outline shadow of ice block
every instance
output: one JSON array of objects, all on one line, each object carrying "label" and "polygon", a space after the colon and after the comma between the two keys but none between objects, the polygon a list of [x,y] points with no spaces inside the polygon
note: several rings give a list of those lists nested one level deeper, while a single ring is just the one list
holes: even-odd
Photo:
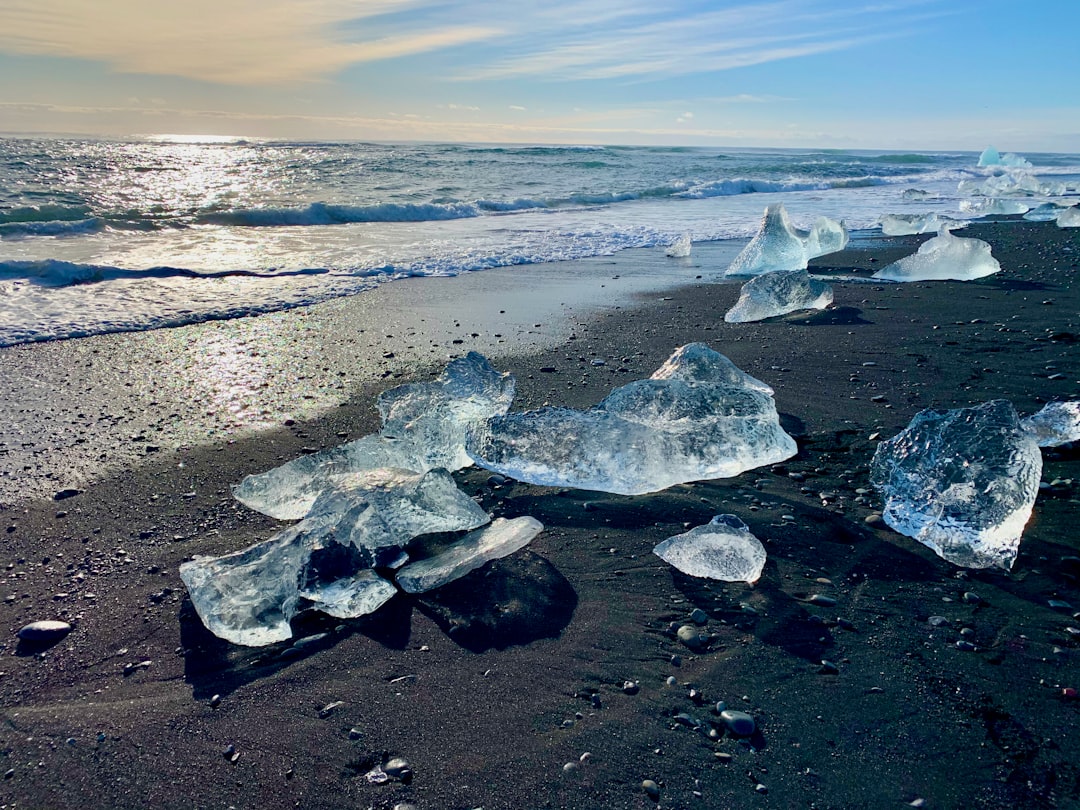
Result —
[{"label": "shadow of ice block", "polygon": [[900,434],[879,444],[871,463],[871,481],[884,498],[883,520],[893,529],[926,545],[947,561],[969,568],[1011,568],[1038,491],[1043,458],[1033,435],[1023,426],[1012,404],[1004,400],[996,400],[974,407],[945,411],[921,410]]}]

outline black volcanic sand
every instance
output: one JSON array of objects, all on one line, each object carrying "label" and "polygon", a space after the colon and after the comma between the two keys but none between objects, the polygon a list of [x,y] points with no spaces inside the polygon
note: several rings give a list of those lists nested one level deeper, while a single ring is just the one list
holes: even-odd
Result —
[{"label": "black volcanic sand", "polygon": [[[989,240],[1004,271],[969,283],[838,284],[833,308],[752,324],[722,323],[739,287],[702,284],[652,296],[638,308],[600,311],[558,347],[498,362],[518,376],[517,409],[548,403],[587,407],[617,385],[648,375],[679,345],[703,340],[773,387],[784,424],[799,440],[799,455],[782,465],[639,497],[489,482],[483,470],[457,474],[462,486],[495,516],[535,515],[547,528],[528,548],[427,596],[396,597],[375,615],[346,623],[312,617],[296,622],[297,636],[328,634],[303,647],[238,648],[204,630],[176,573],[192,554],[220,554],[265,538],[281,526],[231,500],[228,485],[298,454],[374,431],[376,382],[356,387],[354,399],[318,418],[223,442],[155,452],[123,474],[92,481],[71,498],[11,500],[1,513],[0,622],[7,634],[0,661],[0,808],[394,808],[649,808],[642,779],[660,784],[659,807],[884,808],[1033,808],[1080,807],[1080,703],[1069,690],[1080,687],[1080,536],[1080,454],[1073,446],[1045,452],[1044,486],[1012,572],[959,570],[908,538],[865,520],[880,506],[866,479],[877,436],[890,438],[921,408],[966,406],[1005,396],[1025,414],[1054,399],[1080,399],[1080,233],[1046,223],[975,224],[960,234]],[[701,581],[682,575],[650,554],[655,543],[722,513],[737,514],[765,544],[770,557],[757,587]],[[860,277],[915,248],[914,238],[866,241],[812,263],[815,273]],[[49,649],[28,648],[13,635],[28,620],[69,619],[76,629]],[[94,339],[18,350],[28,376],[37,362],[54,364],[116,339]],[[725,734],[712,708],[720,701],[754,716],[759,730],[747,740]],[[671,632],[699,608],[707,615],[708,648],[690,651]],[[392,756],[408,760],[413,778],[370,785],[364,774]]]}]

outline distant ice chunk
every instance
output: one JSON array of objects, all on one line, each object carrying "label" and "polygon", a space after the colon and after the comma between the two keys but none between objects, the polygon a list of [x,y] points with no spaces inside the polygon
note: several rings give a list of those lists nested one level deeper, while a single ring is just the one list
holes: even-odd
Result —
[{"label": "distant ice chunk", "polygon": [[871,481],[884,497],[883,520],[896,531],[922,542],[951,563],[970,568],[1000,567],[1009,570],[1014,562],[1023,529],[1030,516],[1041,478],[1042,458],[1034,436],[1024,428],[1011,403],[999,399],[974,407],[947,411],[925,410],[918,413],[900,435],[879,444],[871,463]]},{"label": "distant ice chunk", "polygon": [[1056,224],[1061,228],[1071,228],[1080,227],[1080,206],[1073,206],[1063,210],[1056,218]]},{"label": "distant ice chunk", "polygon": [[449,583],[492,560],[504,557],[524,547],[545,527],[534,518],[526,516],[508,520],[500,517],[484,528],[471,532],[434,556],[408,564],[398,571],[395,578],[401,589],[409,593],[425,592]]},{"label": "distant ice chunk", "polygon": [[740,323],[757,321],[804,309],[825,309],[833,300],[833,291],[830,284],[811,278],[806,270],[768,272],[753,278],[742,286],[738,302],[723,316],[726,323]]},{"label": "distant ice chunk", "polygon": [[951,234],[948,229],[943,227],[936,236],[923,243],[916,253],[905,257],[883,268],[874,274],[874,278],[899,281],[954,280],[972,280],[1000,272],[999,262],[991,254],[991,246],[983,240],[958,237]]},{"label": "distant ice chunk", "polygon": [[1061,196],[1067,192],[1066,183],[1042,181],[1028,173],[1006,172],[983,180],[967,179],[958,182],[958,189],[961,193],[991,197],[1014,196]]},{"label": "distant ice chunk", "polygon": [[809,231],[796,228],[792,223],[782,203],[770,204],[766,209],[759,232],[735,259],[726,271],[726,276],[752,276],[774,271],[805,269],[810,258],[842,250],[848,242],[848,233],[843,223],[820,216]]},{"label": "distant ice chunk", "polygon": [[980,156],[978,163],[978,167],[992,167],[1001,166],[1013,168],[1032,168],[1033,164],[1026,159],[1013,153],[1000,154],[992,145],[985,149]]},{"label": "distant ice chunk", "polygon": [[180,565],[180,574],[195,608],[207,628],[217,636],[241,645],[260,646],[291,638],[290,620],[302,610],[317,609],[339,618],[352,618],[375,611],[397,591],[393,585],[369,570],[374,566],[395,563],[403,546],[420,534],[469,530],[485,524],[490,517],[456,486],[448,473],[439,469],[420,474],[399,470],[376,470],[331,478],[304,520],[249,548],[217,558],[203,557]]},{"label": "distant ice chunk", "polygon": [[679,258],[684,258],[690,256],[692,247],[691,242],[691,236],[688,232],[677,238],[668,248],[666,252],[666,257]]},{"label": "distant ice chunk", "polygon": [[1033,435],[1039,447],[1054,447],[1071,442],[1080,441],[1080,401],[1051,402],[1037,413],[1022,420],[1022,425]]},{"label": "distant ice chunk", "polygon": [[934,212],[923,214],[888,214],[882,217],[881,226],[883,234],[887,236],[894,236],[918,234],[936,232],[947,225],[950,229],[963,227],[965,223],[941,216]]},{"label": "distant ice chunk", "polygon": [[458,470],[472,463],[464,450],[465,429],[470,423],[507,412],[513,397],[515,383],[511,374],[497,372],[481,354],[470,352],[465,357],[452,360],[436,381],[408,384],[383,392],[377,401],[383,424],[381,432],[325,451],[297,458],[269,471],[248,476],[232,489],[234,497],[252,509],[279,519],[298,519],[305,516],[331,476],[389,466],[419,472],[435,468]]},{"label": "distant ice chunk", "polygon": [[696,527],[685,533],[671,537],[656,546],[652,552],[679,570],[691,576],[725,581],[755,583],[760,577],[767,557],[765,548],[737,516],[726,514],[715,516],[708,525]]},{"label": "distant ice chunk", "polygon": [[903,191],[901,195],[902,199],[913,201],[923,201],[940,198],[938,194],[924,190],[915,188],[908,188]]},{"label": "distant ice chunk", "polygon": [[992,215],[1009,215],[1026,214],[1032,206],[1022,201],[997,198],[977,201],[967,200],[960,201],[960,210],[966,213],[977,214],[981,216]]},{"label": "distant ice chunk", "polygon": [[600,404],[586,411],[551,407],[496,417],[472,428],[465,447],[478,466],[530,483],[635,495],[659,491],[680,482],[735,476],[746,470],[789,458],[797,452],[796,442],[781,429],[772,397],[755,387],[712,382],[710,378],[726,374],[728,361],[720,355],[715,371],[702,361],[702,353],[691,353],[689,375],[700,376],[704,380],[686,379],[675,355],[657,373],[665,377],[634,381],[611,392]]},{"label": "distant ice chunk", "polygon": [[1039,205],[1029,211],[1022,216],[1025,220],[1038,222],[1047,221],[1055,221],[1063,211],[1065,207],[1055,202],[1047,202]]}]

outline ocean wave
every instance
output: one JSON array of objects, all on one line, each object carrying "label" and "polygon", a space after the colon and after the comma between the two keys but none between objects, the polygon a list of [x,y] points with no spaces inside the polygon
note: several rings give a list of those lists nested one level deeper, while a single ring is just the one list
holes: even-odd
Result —
[{"label": "ocean wave", "polygon": [[93,217],[84,220],[68,221],[56,220],[52,221],[0,223],[0,238],[5,238],[27,236],[73,236],[99,232],[107,228],[104,219]]},{"label": "ocean wave", "polygon": [[5,210],[0,210],[0,225],[25,223],[86,220],[90,215],[90,209],[85,205],[69,206],[54,204],[48,204],[39,206],[23,206]]},{"label": "ocean wave", "polygon": [[701,199],[724,196],[733,196],[754,193],[770,193],[815,190],[823,190],[833,187],[829,182],[791,182],[760,180],[744,178],[713,181],[702,184],[677,192],[676,196],[692,199]]},{"label": "ocean wave", "polygon": [[134,280],[179,278],[184,279],[217,279],[231,277],[270,278],[281,278],[291,276],[325,275],[332,272],[325,268],[312,268],[281,270],[250,270],[236,269],[217,271],[198,271],[186,268],[160,266],[137,270],[106,265],[86,264],[50,259],[0,261],[0,281],[23,282],[45,287],[62,287],[91,284],[125,279]]},{"label": "ocean wave", "polygon": [[362,223],[367,222],[416,222],[467,218],[479,216],[480,212],[476,206],[464,203],[448,204],[410,204],[388,203],[360,206],[338,205],[316,202],[302,208],[265,208],[243,209],[203,214],[196,218],[197,224],[225,225],[248,227],[309,226]]}]

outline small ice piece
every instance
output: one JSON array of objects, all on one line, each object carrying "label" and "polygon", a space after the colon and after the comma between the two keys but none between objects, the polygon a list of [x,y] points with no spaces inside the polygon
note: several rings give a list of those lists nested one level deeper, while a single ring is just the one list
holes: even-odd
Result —
[{"label": "small ice piece", "polygon": [[792,223],[782,203],[773,203],[766,208],[759,232],[735,259],[726,271],[726,276],[752,276],[774,271],[805,269],[810,258],[842,250],[846,245],[849,238],[844,223],[820,217],[809,231],[798,229]]},{"label": "small ice piece", "polygon": [[903,191],[901,195],[902,199],[912,201],[922,201],[934,199],[938,199],[939,195],[925,190],[914,188],[908,188]]},{"label": "small ice piece", "polygon": [[[612,391],[601,403],[586,411],[550,407],[496,417],[472,428],[465,447],[480,467],[529,483],[635,495],[658,491],[682,482],[735,476],[743,471],[789,458],[797,452],[795,441],[782,430],[772,397],[754,387],[682,379],[675,355],[658,371],[667,377],[635,381]],[[698,366],[694,373],[709,378],[709,369]]]},{"label": "small ice piece", "polygon": [[991,198],[978,201],[962,200],[959,206],[960,210],[966,213],[984,216],[989,215],[1008,215],[1025,214],[1031,209],[1030,205],[1021,201],[996,198]]},{"label": "small ice piece", "polygon": [[974,407],[945,411],[921,410],[900,434],[879,444],[871,463],[871,481],[885,499],[882,515],[887,525],[933,549],[939,556],[957,565],[973,568],[999,567],[1010,570],[1036,497],[1042,470],[1041,454],[1033,434],[1024,428],[1012,404],[1004,400],[995,400]]},{"label": "small ice piece", "polygon": [[1061,228],[1073,228],[1080,227],[1080,206],[1072,206],[1063,210],[1056,218],[1056,224]]},{"label": "small ice piece", "polygon": [[267,472],[250,475],[232,488],[234,497],[252,509],[279,519],[299,519],[305,516],[331,476],[391,466],[420,473],[437,467],[455,471],[472,463],[464,451],[465,429],[471,422],[506,413],[512,400],[515,384],[511,374],[496,372],[482,355],[470,351],[465,357],[453,360],[435,381],[404,385],[384,392],[377,401],[384,424],[381,432],[322,452],[299,457]]},{"label": "small ice piece", "polygon": [[978,163],[978,167],[992,167],[1001,166],[1015,168],[1032,168],[1033,164],[1026,159],[1013,153],[1000,154],[993,146],[989,146],[981,153]]},{"label": "small ice piece", "polygon": [[737,387],[744,387],[763,392],[771,396],[774,392],[770,386],[739,369],[729,358],[700,342],[695,342],[677,348],[668,359],[651,375],[650,380],[680,380],[689,382],[722,384]]},{"label": "small ice piece", "polygon": [[996,259],[992,257],[990,244],[980,239],[958,237],[951,234],[947,227],[943,227],[936,236],[923,243],[916,253],[903,258],[883,268],[874,274],[874,278],[899,281],[954,280],[972,280],[999,272],[1001,268]]},{"label": "small ice piece", "polygon": [[882,217],[881,222],[882,233],[887,236],[896,236],[937,232],[946,224],[951,228],[963,227],[964,223],[942,217],[936,213],[932,212],[924,214],[888,214]]},{"label": "small ice piece", "polygon": [[709,524],[696,527],[685,533],[671,537],[656,546],[652,552],[679,570],[691,576],[725,581],[754,583],[760,578],[766,559],[766,551],[763,545],[749,530],[748,526],[735,515],[716,515]]},{"label": "small ice piece", "polygon": [[487,523],[489,516],[457,487],[448,472],[436,469],[419,475],[408,471],[382,469],[332,477],[304,520],[247,549],[215,558],[203,557],[180,565],[180,574],[198,614],[211,633],[234,643],[258,647],[292,637],[289,621],[301,610],[317,609],[339,618],[352,618],[375,611],[396,592],[394,586],[372,572],[371,566],[398,564],[402,547],[419,534],[469,530]]},{"label": "small ice piece", "polygon": [[688,232],[677,238],[669,247],[666,252],[666,257],[677,258],[684,258],[691,255],[691,236]]},{"label": "small ice piece", "polygon": [[1024,220],[1040,222],[1047,221],[1055,221],[1063,211],[1063,206],[1053,202],[1046,202],[1032,209],[1023,215]]},{"label": "small ice piece", "polygon": [[810,277],[806,270],[795,270],[766,273],[755,277],[743,285],[737,303],[723,316],[726,323],[740,323],[757,321],[804,309],[825,309],[833,300],[833,291],[831,285]]},{"label": "small ice piece", "polygon": [[533,517],[525,516],[508,520],[499,517],[489,525],[468,534],[434,556],[408,564],[397,573],[395,579],[401,589],[409,593],[425,592],[449,583],[492,560],[504,557],[526,546],[545,527]]},{"label": "small ice piece", "polygon": [[1035,438],[1039,447],[1053,447],[1080,440],[1080,401],[1051,402],[1037,413],[1022,420],[1022,424]]}]

